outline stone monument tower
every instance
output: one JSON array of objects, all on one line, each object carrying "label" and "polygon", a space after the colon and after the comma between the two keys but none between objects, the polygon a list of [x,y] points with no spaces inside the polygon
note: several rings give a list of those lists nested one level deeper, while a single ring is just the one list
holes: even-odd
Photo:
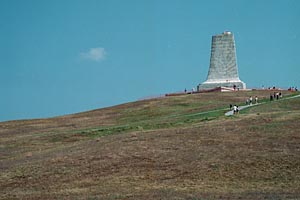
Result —
[{"label": "stone monument tower", "polygon": [[217,87],[227,87],[241,89],[246,89],[246,84],[240,80],[238,74],[238,70],[236,56],[236,52],[234,38],[233,34],[230,32],[224,32],[223,34],[212,36],[212,43],[211,50],[210,65],[207,80],[201,84],[198,85],[198,91],[216,88]]}]

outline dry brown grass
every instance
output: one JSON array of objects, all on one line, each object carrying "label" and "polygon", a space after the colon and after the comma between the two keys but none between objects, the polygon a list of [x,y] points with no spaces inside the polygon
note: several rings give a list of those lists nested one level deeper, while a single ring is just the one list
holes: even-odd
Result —
[{"label": "dry brown grass", "polygon": [[[288,112],[288,106],[284,106],[282,112],[278,109],[267,112],[267,107],[259,114],[255,111],[250,110],[245,114],[226,118],[222,116],[210,121],[197,120],[177,126],[159,127],[155,126],[157,118],[162,119],[168,115],[193,113],[210,109],[214,109],[226,106],[231,102],[243,102],[247,96],[256,94],[268,96],[268,92],[259,91],[244,93],[223,93],[185,96],[135,102],[115,107],[62,117],[49,119],[10,122],[0,123],[1,176],[0,177],[0,199],[300,199],[300,134],[299,129],[300,109],[300,99],[283,102],[287,104],[292,103],[293,110]],[[102,126],[123,125],[123,123],[131,123],[140,117],[146,120],[147,116],[155,122],[149,129],[131,130],[99,137],[91,137],[87,135],[81,134],[82,130],[96,129]],[[152,114],[148,116],[150,110]]]}]

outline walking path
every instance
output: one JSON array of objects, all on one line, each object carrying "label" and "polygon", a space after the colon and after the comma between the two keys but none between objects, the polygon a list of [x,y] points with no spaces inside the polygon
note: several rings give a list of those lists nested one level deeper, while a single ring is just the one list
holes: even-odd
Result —
[{"label": "walking path", "polygon": [[[264,103],[259,103],[248,105],[243,106],[239,106],[239,111],[249,107],[255,106],[267,103],[268,102],[262,102]],[[286,100],[300,97],[300,95],[295,95],[297,96],[287,97],[282,99],[276,100],[279,101]],[[225,116],[229,116],[233,115],[233,110],[231,110],[225,113]]]},{"label": "walking path", "polygon": [[[238,109],[239,111],[249,107],[256,106],[261,104],[263,103],[258,103],[254,104],[242,106],[239,106]],[[230,116],[234,114],[233,111],[234,110],[231,110],[227,112],[226,111],[225,116]]]}]

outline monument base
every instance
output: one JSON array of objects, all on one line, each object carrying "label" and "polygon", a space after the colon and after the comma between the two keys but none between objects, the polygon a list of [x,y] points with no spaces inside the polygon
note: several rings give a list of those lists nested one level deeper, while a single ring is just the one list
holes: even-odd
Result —
[{"label": "monument base", "polygon": [[200,83],[197,87],[197,91],[206,90],[215,89],[213,88],[222,87],[233,88],[237,90],[242,89],[246,89],[246,84],[240,80],[229,81],[225,80],[227,81],[206,81],[201,84]]}]

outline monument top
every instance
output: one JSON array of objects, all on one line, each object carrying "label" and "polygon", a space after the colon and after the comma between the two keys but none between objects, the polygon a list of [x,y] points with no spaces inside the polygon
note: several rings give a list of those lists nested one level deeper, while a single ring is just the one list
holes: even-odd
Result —
[{"label": "monument top", "polygon": [[223,34],[233,34],[229,31],[224,31]]}]

